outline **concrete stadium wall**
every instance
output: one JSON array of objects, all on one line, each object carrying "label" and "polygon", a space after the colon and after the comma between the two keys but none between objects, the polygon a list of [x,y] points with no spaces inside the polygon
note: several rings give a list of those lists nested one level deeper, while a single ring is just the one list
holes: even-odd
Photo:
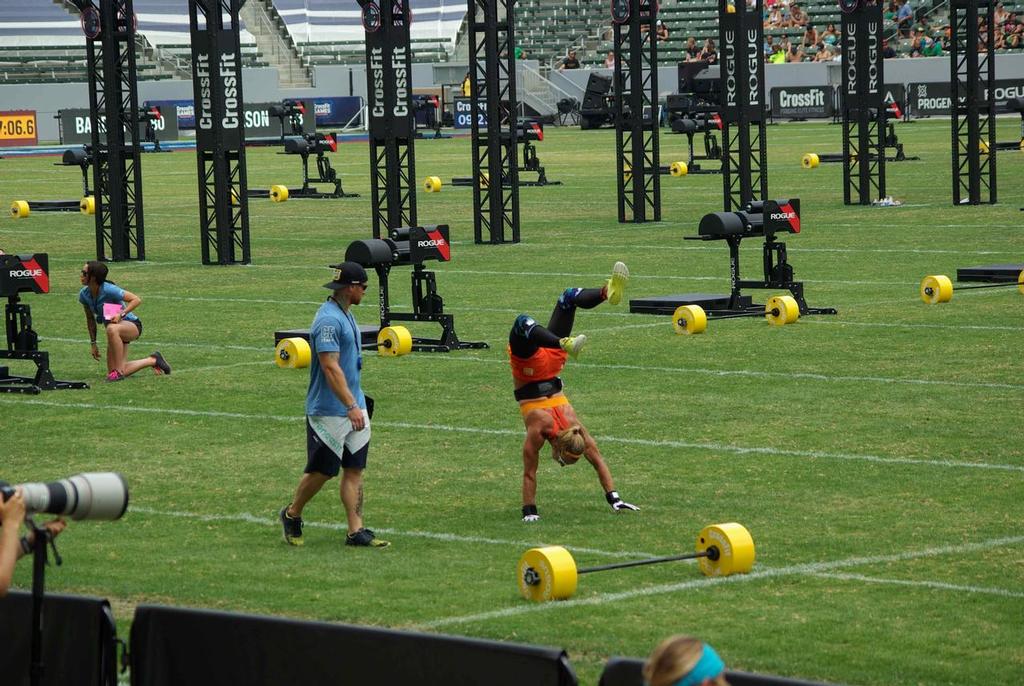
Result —
[{"label": "concrete stadium wall", "polygon": [[[271,68],[243,69],[243,93],[248,102],[265,102],[311,96],[327,97],[352,95],[366,97],[366,74],[364,65],[347,66],[320,66],[315,69],[315,88],[282,90],[278,85],[277,71]],[[86,83],[66,84],[26,84],[0,85],[0,109],[33,109],[38,112],[39,140],[54,141],[58,139],[56,111],[67,108],[88,108],[88,92]],[[801,63],[781,65],[766,65],[766,87],[831,84],[837,85],[841,82],[840,63]],[[885,63],[887,83],[926,82],[949,82],[949,58],[888,59]],[[465,64],[446,63],[438,65],[413,64],[413,87],[418,88],[460,81],[467,68]],[[139,82],[139,100],[172,99],[192,99],[192,82],[184,80],[165,80]],[[550,77],[553,83],[570,94],[580,97],[592,70],[572,70],[564,72],[553,72]],[[1024,54],[998,54],[996,58],[996,78],[1010,78],[1024,73]],[[676,92],[677,68],[660,66],[658,76],[661,96]],[[610,70],[593,70],[606,75]],[[717,76],[717,67],[710,73]]]}]

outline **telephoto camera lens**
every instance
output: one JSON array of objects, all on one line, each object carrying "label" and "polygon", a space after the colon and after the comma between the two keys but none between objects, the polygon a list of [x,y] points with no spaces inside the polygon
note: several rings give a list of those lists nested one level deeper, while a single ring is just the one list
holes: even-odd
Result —
[{"label": "telephoto camera lens", "polygon": [[129,497],[127,484],[120,474],[112,472],[84,473],[57,481],[45,483],[26,483],[12,486],[0,481],[0,495],[5,501],[14,494],[16,488],[21,487],[28,514],[45,513],[70,516],[74,520],[103,520],[110,521],[119,519],[126,511]]}]

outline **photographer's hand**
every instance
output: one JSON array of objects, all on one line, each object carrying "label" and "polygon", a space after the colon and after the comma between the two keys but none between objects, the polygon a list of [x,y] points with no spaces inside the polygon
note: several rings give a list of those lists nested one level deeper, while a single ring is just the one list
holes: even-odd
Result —
[{"label": "photographer's hand", "polygon": [[21,491],[17,489],[15,493],[4,502],[0,496],[0,597],[5,596],[11,581],[15,564],[21,553],[19,538],[19,530],[25,515],[25,506]]},{"label": "photographer's hand", "polygon": [[0,523],[6,531],[8,527],[16,532],[24,520],[26,511],[23,495],[21,489],[17,488],[14,494],[6,502],[0,497]]}]

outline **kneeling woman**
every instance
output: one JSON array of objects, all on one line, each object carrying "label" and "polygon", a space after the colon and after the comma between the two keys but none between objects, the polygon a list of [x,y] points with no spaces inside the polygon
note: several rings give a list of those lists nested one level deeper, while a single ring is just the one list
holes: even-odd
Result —
[{"label": "kneeling woman", "polygon": [[85,310],[92,357],[99,361],[100,355],[97,343],[97,322],[106,328],[108,381],[118,381],[144,368],[153,367],[155,374],[171,374],[171,368],[158,350],[146,358],[130,361],[126,360],[128,344],[140,337],[142,332],[142,322],[133,311],[141,304],[141,298],[107,280],[108,268],[104,262],[90,261],[85,264],[81,272],[82,287],[79,293],[79,300]]},{"label": "kneeling woman", "polygon": [[536,477],[540,451],[546,442],[551,442],[553,458],[562,466],[569,466],[584,456],[595,470],[606,495],[606,500],[615,511],[639,510],[634,506],[623,501],[615,490],[611,474],[590,434],[580,422],[562,389],[562,382],[558,376],[568,356],[576,356],[586,342],[585,335],[571,336],[576,308],[591,309],[606,301],[616,305],[620,302],[628,277],[626,266],[620,262],[614,265],[612,276],[603,287],[589,289],[567,288],[559,298],[546,328],[525,314],[517,317],[509,336],[509,352],[516,399],[519,403],[526,430],[523,452],[522,516],[525,523],[540,520],[536,504]]}]

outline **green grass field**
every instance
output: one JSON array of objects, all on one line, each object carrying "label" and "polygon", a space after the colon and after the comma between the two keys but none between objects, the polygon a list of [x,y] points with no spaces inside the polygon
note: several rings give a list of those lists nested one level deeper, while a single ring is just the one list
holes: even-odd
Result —
[{"label": "green grass field", "polygon": [[[9,252],[49,252],[52,292],[27,298],[57,378],[89,380],[91,390],[0,396],[0,477],[13,482],[50,479],[88,470],[120,470],[131,484],[131,507],[122,522],[74,524],[60,540],[65,565],[48,573],[48,589],[109,597],[125,636],[134,604],[156,602],[440,632],[566,647],[583,683],[594,684],[609,655],[644,656],[666,634],[694,633],[717,646],[730,668],[861,685],[1024,683],[1024,535],[1021,530],[1024,296],[1012,288],[959,292],[949,304],[928,307],[917,296],[921,277],[965,266],[1024,260],[1024,153],[999,154],[1000,205],[952,207],[948,121],[898,125],[901,139],[921,161],[889,165],[889,192],[907,204],[899,209],[843,207],[839,164],[803,171],[801,153],[839,151],[839,128],[821,123],[770,128],[770,196],[802,199],[804,232],[787,240],[790,258],[812,306],[839,308],[837,317],[808,317],[788,327],[772,327],[759,319],[712,321],[703,336],[675,336],[669,318],[629,314],[626,305],[578,313],[575,330],[589,335],[588,349],[563,374],[572,403],[599,441],[622,495],[643,511],[613,516],[590,467],[561,468],[543,459],[538,478],[539,524],[520,522],[521,422],[513,397],[504,348],[509,326],[520,311],[545,318],[563,287],[598,285],[616,259],[630,265],[632,296],[727,290],[729,261],[724,244],[687,242],[703,213],[722,209],[718,176],[663,177],[663,223],[622,226],[615,221],[614,132],[551,129],[538,151],[550,177],[566,185],[521,191],[522,244],[474,246],[470,188],[417,196],[420,224],[450,223],[454,260],[436,268],[439,289],[463,339],[489,341],[490,350],[365,359],[364,386],[378,401],[366,491],[366,522],[394,544],[383,552],[345,549],[336,489],[325,490],[307,509],[306,547],[286,548],[274,517],[290,496],[306,458],[302,414],[308,374],[272,365],[273,331],[307,326],[326,293],[321,287],[351,240],[370,237],[367,145],[344,144],[334,161],[355,200],[251,202],[252,266],[201,267],[195,158],[191,152],[144,156],[147,263],[113,263],[110,278],[143,297],[144,338],[133,347],[140,356],[159,348],[175,368],[170,378],[142,373],[122,383],[104,384],[105,365],[92,361],[77,292],[80,264],[96,255],[92,217],[52,214],[0,222],[0,245]],[[758,543],[754,574],[708,580],[689,562],[584,576],[574,601],[534,606],[518,597],[515,564],[525,549],[539,543],[567,545],[581,566],[689,550],[703,525],[741,521]],[[77,197],[77,173],[40,158],[0,160],[3,200]],[[469,139],[416,142],[417,176],[469,174]],[[267,149],[248,150],[250,186],[298,183],[298,162]],[[408,309],[408,270],[393,271],[393,306]],[[684,137],[664,135],[662,163],[684,158]],[[760,245],[751,240],[743,255],[750,277],[759,273]],[[356,319],[375,322],[374,285]],[[999,139],[1015,138],[1019,123],[1003,119]],[[30,568],[22,564],[15,584],[27,588]],[[412,332],[436,336],[437,327],[424,324]]]}]

